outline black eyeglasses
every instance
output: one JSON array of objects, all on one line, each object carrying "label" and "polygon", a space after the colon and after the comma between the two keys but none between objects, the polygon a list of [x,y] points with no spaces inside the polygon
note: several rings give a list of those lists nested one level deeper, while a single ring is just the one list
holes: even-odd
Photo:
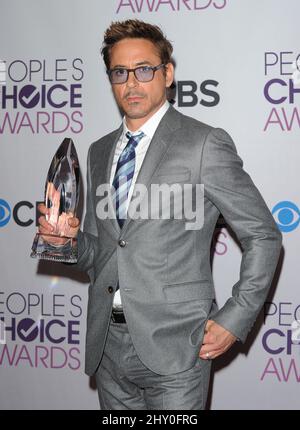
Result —
[{"label": "black eyeglasses", "polygon": [[165,66],[163,63],[157,66],[141,66],[133,69],[119,68],[112,69],[107,71],[111,84],[122,84],[128,81],[129,72],[133,72],[136,79],[140,82],[147,82],[151,81],[154,77],[154,73],[161,68]]}]

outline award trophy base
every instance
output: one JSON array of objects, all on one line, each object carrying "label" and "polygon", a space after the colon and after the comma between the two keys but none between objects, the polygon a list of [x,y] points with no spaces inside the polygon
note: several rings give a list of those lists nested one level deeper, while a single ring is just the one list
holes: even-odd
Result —
[{"label": "award trophy base", "polygon": [[[62,262],[71,263],[76,263],[78,255],[77,240],[76,238],[68,238],[68,240],[65,244],[61,245],[52,245],[43,239],[41,234],[37,233],[34,239],[32,247],[32,251],[30,255],[33,258],[37,258],[45,260]],[[52,238],[56,236],[50,235]],[[61,239],[61,236],[57,236]]]}]

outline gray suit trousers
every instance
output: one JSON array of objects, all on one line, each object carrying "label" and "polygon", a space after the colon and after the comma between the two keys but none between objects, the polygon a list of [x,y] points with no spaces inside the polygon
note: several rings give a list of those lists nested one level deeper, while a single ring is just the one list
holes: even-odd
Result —
[{"label": "gray suit trousers", "polygon": [[206,404],[211,366],[211,361],[198,358],[194,367],[184,371],[168,375],[160,375],[147,368],[138,357],[135,349],[126,323],[114,323],[111,320],[105,346],[103,358],[95,375],[97,384],[100,406],[102,410],[204,410]]}]

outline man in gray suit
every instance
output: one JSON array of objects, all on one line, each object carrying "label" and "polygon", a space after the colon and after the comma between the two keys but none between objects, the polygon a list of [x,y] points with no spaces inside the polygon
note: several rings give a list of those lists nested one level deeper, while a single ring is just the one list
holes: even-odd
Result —
[{"label": "man in gray suit", "polygon": [[[211,361],[228,350],[237,339],[244,342],[265,300],[276,268],[281,246],[281,235],[261,195],[246,172],[232,140],[224,130],[207,125],[178,112],[167,102],[166,91],[173,81],[174,72],[171,60],[172,46],[158,27],[136,20],[112,23],[105,34],[102,52],[115,98],[124,115],[123,122],[119,128],[92,144],[89,148],[87,166],[87,203],[83,231],[79,230],[79,220],[74,217],[70,219],[70,235],[78,237],[79,258],[77,268],[88,272],[90,279],[87,321],[86,354],[86,374],[96,376],[101,409],[204,409],[208,390]],[[132,216],[137,210],[134,200],[142,186],[143,193],[138,200],[143,203],[148,198],[150,189],[153,184],[183,185],[191,184],[194,191],[197,184],[204,184],[203,204],[204,216],[202,228],[187,228],[187,218],[182,211],[182,217],[140,218]],[[215,226],[220,212],[237,235],[243,250],[239,281],[233,286],[232,295],[220,310],[215,306],[213,281],[210,264],[210,247]],[[42,216],[39,229],[41,233],[50,233],[51,227]],[[190,202],[191,206],[199,205],[198,197],[193,195]],[[107,204],[110,216],[103,216],[104,200]],[[108,184],[108,195],[100,191],[103,184]],[[170,203],[173,209],[175,204],[175,193]],[[47,209],[41,205],[40,210],[46,215]]]}]

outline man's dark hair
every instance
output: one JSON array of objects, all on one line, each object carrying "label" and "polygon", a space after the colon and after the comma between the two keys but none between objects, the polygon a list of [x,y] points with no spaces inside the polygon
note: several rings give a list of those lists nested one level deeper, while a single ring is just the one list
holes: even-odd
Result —
[{"label": "man's dark hair", "polygon": [[171,62],[171,56],[173,49],[172,44],[166,38],[161,30],[158,26],[154,25],[135,19],[136,20],[128,20],[121,22],[115,22],[111,23],[110,27],[105,31],[103,43],[101,51],[107,70],[110,68],[110,56],[111,48],[118,42],[126,38],[142,38],[151,41],[156,48],[160,57],[162,63],[165,64]]}]

